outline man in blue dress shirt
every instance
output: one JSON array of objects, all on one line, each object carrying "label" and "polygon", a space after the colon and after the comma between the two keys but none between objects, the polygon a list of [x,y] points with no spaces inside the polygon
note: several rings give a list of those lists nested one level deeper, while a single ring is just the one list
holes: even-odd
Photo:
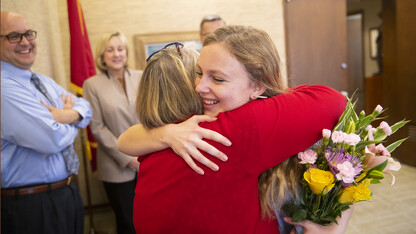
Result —
[{"label": "man in blue dress shirt", "polygon": [[73,142],[78,132],[78,128],[83,128],[87,126],[92,114],[89,103],[85,100],[74,96],[65,90],[50,78],[34,72],[31,67],[35,60],[36,52],[36,39],[37,33],[29,25],[23,16],[15,13],[1,11],[1,33],[0,37],[1,49],[1,219],[1,233],[83,233],[84,210],[79,191],[71,181],[71,175],[77,174],[79,162],[73,148]]}]

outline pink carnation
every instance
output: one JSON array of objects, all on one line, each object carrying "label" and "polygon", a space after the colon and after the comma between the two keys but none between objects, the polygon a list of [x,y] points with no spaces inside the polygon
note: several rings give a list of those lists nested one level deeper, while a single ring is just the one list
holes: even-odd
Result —
[{"label": "pink carnation", "polygon": [[389,126],[387,122],[383,121],[380,124],[380,129],[382,129],[388,137],[389,136],[392,134],[392,130],[390,126]]},{"label": "pink carnation", "polygon": [[377,105],[375,109],[377,112],[381,112],[383,110],[382,106],[378,105]]},{"label": "pink carnation", "polygon": [[350,145],[353,146],[358,144],[361,140],[359,135],[353,133],[349,133],[351,134],[348,134],[345,140],[345,143]]},{"label": "pink carnation", "polygon": [[323,129],[322,134],[324,138],[329,138],[331,134],[331,131],[327,129]]},{"label": "pink carnation", "polygon": [[339,180],[341,180],[345,183],[352,183],[354,182],[355,170],[351,162],[347,161],[345,161],[342,163],[337,165],[337,169],[339,170],[339,173],[336,174],[336,178]]},{"label": "pink carnation", "polygon": [[334,143],[342,143],[346,137],[347,134],[341,131],[334,131],[331,138]]},{"label": "pink carnation", "polygon": [[301,159],[301,164],[308,164],[306,163],[313,164],[317,159],[317,154],[313,150],[309,149],[303,152],[298,153],[298,158]]}]

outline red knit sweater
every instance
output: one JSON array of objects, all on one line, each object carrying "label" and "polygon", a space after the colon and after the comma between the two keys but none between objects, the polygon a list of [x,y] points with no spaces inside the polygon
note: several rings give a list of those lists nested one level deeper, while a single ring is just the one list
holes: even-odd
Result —
[{"label": "red knit sweater", "polygon": [[278,233],[277,220],[269,218],[262,219],[258,196],[258,178],[261,172],[274,166],[310,146],[321,138],[323,128],[332,129],[345,108],[346,98],[334,90],[324,86],[300,86],[293,89],[289,92],[272,98],[251,102],[232,111],[219,114],[217,121],[209,123],[201,123],[200,126],[219,132],[232,141],[232,147],[226,147],[214,142],[209,142],[228,156],[228,162],[223,162],[205,154],[220,167],[218,173],[205,168],[205,175],[198,175],[178,156],[170,149],[165,150],[154,153],[149,156],[139,157],[141,163],[135,192],[134,211],[134,223],[137,233],[274,233]]}]

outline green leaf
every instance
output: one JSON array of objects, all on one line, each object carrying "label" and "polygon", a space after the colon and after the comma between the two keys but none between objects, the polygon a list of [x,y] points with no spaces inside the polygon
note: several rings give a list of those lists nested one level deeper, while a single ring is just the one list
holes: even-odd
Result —
[{"label": "green leaf", "polygon": [[377,184],[381,183],[380,180],[376,179],[374,179],[370,181],[370,184]]},{"label": "green leaf", "polygon": [[368,173],[374,170],[381,171],[383,171],[387,165],[388,161],[389,160],[385,160],[384,162],[376,166],[371,169],[370,169]]},{"label": "green leaf", "polygon": [[347,96],[347,103],[344,111],[340,117],[338,122],[334,128],[334,131],[336,131],[344,129],[347,121],[349,120],[352,112],[354,112],[354,107],[351,103],[351,98],[350,100]]},{"label": "green leaf", "polygon": [[362,121],[365,116],[365,113],[363,109],[359,114],[359,121]]},{"label": "green leaf", "polygon": [[299,222],[305,220],[307,216],[307,211],[304,209],[297,209],[292,218],[292,221],[297,222]]},{"label": "green leaf", "polygon": [[358,129],[361,129],[365,127],[370,123],[373,121],[373,116],[369,115],[365,117],[361,120],[360,121],[358,127]]},{"label": "green leaf", "polygon": [[371,172],[370,170],[368,174],[367,172],[367,178],[370,178],[380,180],[384,178],[384,174],[380,171],[376,170],[372,170]]},{"label": "green leaf", "polygon": [[371,144],[377,144],[381,142],[382,141],[377,141],[373,140],[375,141],[363,141],[359,142],[356,146],[356,150],[354,151],[359,152],[360,152],[364,150],[366,146],[367,146]]},{"label": "green leaf", "polygon": [[345,130],[345,133],[349,134],[351,133],[355,133],[356,128],[355,123],[355,122],[350,120]]},{"label": "green leaf", "polygon": [[[373,171],[377,171],[382,172],[387,165],[388,161],[389,160],[385,160],[384,162],[380,164],[369,170],[366,174],[358,183],[362,182],[363,181],[368,178],[369,178],[369,177],[372,172]],[[383,177],[384,179],[384,176]]]},{"label": "green leaf", "polygon": [[[383,141],[387,136],[383,130],[378,127],[375,133],[374,134],[374,140],[377,141]],[[405,120],[398,122],[392,126],[391,125],[392,134],[393,134],[399,129],[409,122],[411,121],[403,121]]]},{"label": "green leaf", "polygon": [[392,134],[394,133],[399,129],[409,122],[410,122],[410,120],[404,121],[406,120],[401,120],[403,121],[400,121],[396,123],[392,126],[391,125],[392,133]]},{"label": "green leaf", "polygon": [[299,207],[292,202],[287,202],[289,203],[285,203],[282,207],[282,208],[289,216],[293,216],[293,215],[296,211],[298,208]]},{"label": "green leaf", "polygon": [[395,142],[386,147],[386,148],[390,153],[391,154],[397,147],[401,145],[401,143],[408,139],[408,137],[403,139],[402,139]]},{"label": "green leaf", "polygon": [[380,141],[380,142],[384,140],[387,136],[383,130],[379,128],[377,128],[376,132],[374,134],[374,140],[376,141]]},{"label": "green leaf", "polygon": [[352,110],[351,117],[354,122],[358,122],[359,119],[355,111],[355,107],[358,100],[357,98],[356,101],[353,103],[351,109],[352,107]]}]

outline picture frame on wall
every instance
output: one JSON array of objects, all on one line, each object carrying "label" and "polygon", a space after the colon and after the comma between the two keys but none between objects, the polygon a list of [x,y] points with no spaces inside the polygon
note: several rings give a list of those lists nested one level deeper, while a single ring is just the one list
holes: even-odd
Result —
[{"label": "picture frame on wall", "polygon": [[134,44],[134,50],[136,58],[136,68],[140,70],[144,69],[147,57],[153,53],[163,48],[167,44],[174,42],[189,43],[193,43],[196,48],[201,48],[201,45],[199,37],[199,31],[189,31],[185,32],[171,32],[161,33],[141,34],[137,34],[133,36]]},{"label": "picture frame on wall", "polygon": [[377,59],[378,53],[377,39],[379,36],[380,32],[379,28],[370,28],[369,34],[370,42],[370,57],[373,59]]}]

